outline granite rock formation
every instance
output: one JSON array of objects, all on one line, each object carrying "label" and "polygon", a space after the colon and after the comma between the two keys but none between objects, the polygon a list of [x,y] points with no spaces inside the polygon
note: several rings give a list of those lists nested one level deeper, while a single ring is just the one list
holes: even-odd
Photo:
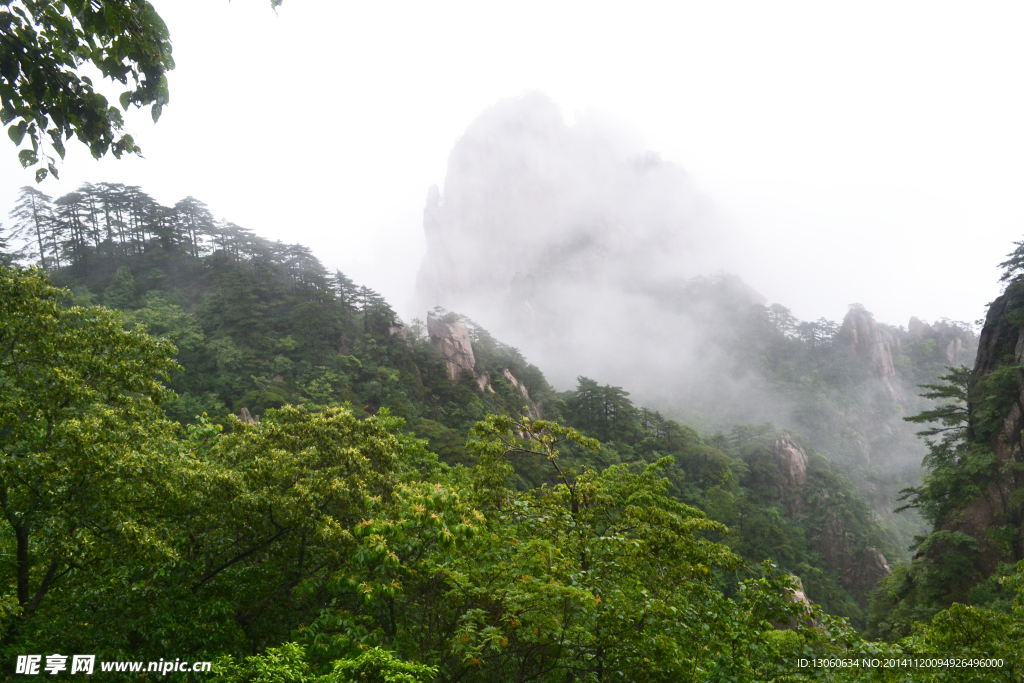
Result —
[{"label": "granite rock formation", "polygon": [[456,380],[464,370],[473,372],[475,367],[475,359],[467,326],[462,322],[447,322],[428,312],[427,321],[427,330],[429,336],[444,359],[451,379]]},{"label": "granite rock formation", "polygon": [[971,360],[967,350],[973,347],[976,341],[975,334],[962,323],[952,323],[945,319],[929,325],[927,322],[911,316],[907,330],[913,335],[928,339],[935,339],[941,346],[945,360],[951,366],[955,366]]},{"label": "granite rock formation", "polygon": [[869,361],[874,376],[882,382],[893,401],[898,403],[902,398],[902,390],[895,380],[896,372],[893,361],[893,347],[898,348],[898,340],[876,322],[870,312],[859,306],[852,306],[846,315],[839,333],[839,338],[841,342]]},{"label": "granite rock formation", "polygon": [[[725,227],[682,167],[619,143],[616,134],[584,121],[568,126],[556,104],[544,95],[531,93],[501,102],[480,114],[451,150],[443,190],[431,187],[422,218],[427,250],[417,276],[416,305],[427,310],[440,306],[469,316],[546,368],[554,384],[571,385],[579,375],[595,375],[615,384],[663,384],[664,368],[653,369],[646,359],[628,358],[637,334],[670,336],[677,347],[676,362],[695,356],[686,346],[698,346],[695,322],[676,310],[676,304],[692,294],[687,285],[697,276],[720,270]],[[742,301],[764,303],[764,298],[733,275],[721,288]],[[601,328],[601,345],[593,343],[601,320],[611,318],[618,324]],[[609,372],[608,358],[630,359]]]},{"label": "granite rock formation", "polygon": [[[794,589],[787,591],[783,599],[788,603],[797,604],[804,608],[804,617],[790,616],[786,622],[772,624],[775,629],[780,630],[786,629],[791,630],[798,628],[800,621],[811,618],[810,615],[812,604],[808,598],[805,591],[802,580],[795,574],[789,573],[788,576],[795,584]],[[816,621],[811,623],[818,625]]]},{"label": "granite rock formation", "polygon": [[799,446],[788,436],[784,436],[774,442],[773,455],[783,478],[783,482],[780,488],[780,494],[792,513],[797,514],[803,510],[804,491],[808,481],[808,457],[804,450]]},{"label": "granite rock formation", "polygon": [[[984,491],[965,505],[951,512],[940,526],[942,530],[963,532],[978,543],[977,566],[982,575],[988,576],[995,571],[1006,552],[1017,558],[1024,556],[1024,514],[1020,505],[1013,502],[1020,499],[1024,484],[1024,373],[1020,368],[1024,363],[1024,282],[1014,282],[991,304],[980,336],[976,362],[971,377],[969,394],[972,398],[968,406],[971,422],[971,437],[986,444],[996,458],[1000,475],[990,482]],[[979,434],[978,410],[992,410],[993,402],[986,406],[981,402],[986,393],[1000,407],[1002,418],[991,434]],[[1008,376],[1014,384],[998,391],[999,395],[992,397],[994,389],[987,384],[987,379],[996,371]],[[1005,548],[988,532],[1000,528],[1011,531],[1011,548]]]}]

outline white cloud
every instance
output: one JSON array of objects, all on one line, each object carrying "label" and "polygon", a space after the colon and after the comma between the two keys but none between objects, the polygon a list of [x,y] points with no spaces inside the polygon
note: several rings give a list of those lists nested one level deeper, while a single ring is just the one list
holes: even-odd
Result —
[{"label": "white cloud", "polygon": [[[178,68],[171,76],[171,103],[155,127],[144,111],[128,118],[147,159],[93,162],[82,150],[72,149],[59,183],[45,183],[48,193],[65,193],[84,180],[137,183],[166,204],[189,194],[208,202],[216,213],[269,237],[306,243],[327,263],[380,290],[402,308],[408,301],[423,245],[420,218],[427,186],[442,181],[448,151],[463,129],[489,104],[528,89],[541,89],[559,102],[570,120],[591,110],[627,124],[656,152],[681,165],[777,268],[764,269],[753,263],[743,277],[805,318],[841,317],[848,303],[859,300],[886,322],[904,324],[909,316],[975,319],[997,291],[995,266],[1024,226],[1020,187],[1024,178],[1023,6],[1012,3],[770,3],[418,2],[346,3],[288,0],[276,16],[263,1],[156,0],[171,30]],[[17,187],[30,182],[9,145],[0,156],[0,210],[10,203]]]}]

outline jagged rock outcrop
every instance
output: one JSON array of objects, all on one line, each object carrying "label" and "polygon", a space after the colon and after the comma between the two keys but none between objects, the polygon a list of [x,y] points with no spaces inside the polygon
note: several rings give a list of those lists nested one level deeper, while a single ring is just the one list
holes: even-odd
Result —
[{"label": "jagged rock outcrop", "polygon": [[926,322],[912,316],[908,324],[908,331],[913,335],[934,339],[939,343],[946,361],[951,366],[959,365],[969,360],[967,349],[973,347],[976,338],[973,332],[962,323],[953,323],[944,319],[930,325]]},{"label": "jagged rock outcrop", "polygon": [[800,513],[803,508],[804,490],[807,484],[808,478],[807,474],[808,460],[807,454],[789,436],[785,435],[776,441],[773,448],[773,456],[779,468],[784,480],[779,490],[782,497],[792,513]]},{"label": "jagged rock outcrop", "polygon": [[463,370],[474,371],[475,365],[475,359],[468,330],[465,324],[461,322],[446,322],[430,313],[427,314],[427,328],[429,336],[444,359],[451,379],[455,380],[459,378]]},{"label": "jagged rock outcrop", "polygon": [[[463,372],[471,372],[481,392],[497,393],[491,384],[491,374],[484,372],[477,375],[475,370],[476,362],[468,329],[464,322],[447,322],[428,311],[427,318],[427,329],[428,335],[444,359],[451,379],[456,380],[460,378]],[[510,369],[504,368],[501,375],[522,397],[528,413],[533,419],[541,419],[540,407],[532,400],[525,385],[514,376]]]},{"label": "jagged rock outcrop", "polygon": [[902,399],[902,391],[894,378],[896,374],[892,353],[893,347],[898,348],[898,340],[890,333],[878,325],[871,313],[859,306],[853,306],[846,315],[838,335],[840,342],[869,360],[874,376],[881,380],[893,401],[898,402]]},{"label": "jagged rock outcrop", "polygon": [[945,350],[945,356],[949,364],[953,366],[960,364],[963,358],[964,346],[963,341],[959,338],[955,338],[950,341]]},{"label": "jagged rock outcrop", "polygon": [[821,555],[824,567],[838,575],[842,586],[856,597],[861,607],[866,607],[871,593],[880,579],[891,573],[890,565],[884,554],[873,546],[863,547],[864,537],[850,530],[855,520],[846,506],[846,502],[831,495],[827,489],[823,488],[808,495],[809,515],[819,519],[811,538],[814,549]]},{"label": "jagged rock outcrop", "polygon": [[247,407],[242,407],[239,415],[239,419],[242,423],[249,424],[255,424],[259,422],[259,416],[253,417],[250,413]]},{"label": "jagged rock outcrop", "polygon": [[525,399],[529,400],[529,394],[525,386],[522,385],[514,376],[509,369],[505,368],[503,372],[503,375],[515,389],[517,389]]},{"label": "jagged rock outcrop", "polygon": [[[810,619],[812,603],[807,597],[801,578],[794,574],[788,573],[789,578],[796,584],[795,589],[787,591],[783,599],[788,603],[797,604],[805,608],[804,611],[805,617],[789,617],[787,622],[771,624],[776,630],[795,629],[800,625],[799,622],[803,619]],[[820,625],[815,621],[810,622],[815,626]]]},{"label": "jagged rock outcrop", "polygon": [[[765,303],[765,298],[736,278],[715,278],[714,292],[701,298],[690,285],[694,278],[721,270],[732,252],[724,246],[729,228],[682,167],[628,145],[596,120],[568,125],[557,105],[541,93],[529,93],[499,103],[480,114],[451,149],[443,189],[429,188],[423,218],[426,252],[417,278],[415,303],[424,310],[439,306],[467,315],[547,369],[550,380],[568,387],[579,375],[592,375],[617,385],[687,388],[687,392],[722,387],[722,383],[694,377],[720,374],[722,368],[701,362],[707,351],[706,339],[718,325],[715,296],[727,305]],[[638,335],[648,339],[671,339],[675,351],[656,362],[634,352]],[[615,325],[601,325],[602,320],[617,320]]]},{"label": "jagged rock outcrop", "polygon": [[868,547],[864,554],[864,561],[863,566],[867,569],[869,574],[873,575],[876,579],[887,575],[891,573],[891,569],[885,556],[874,547]]},{"label": "jagged rock outcrop", "polygon": [[527,389],[512,373],[507,367],[503,371],[503,376],[513,388],[517,390],[526,402],[527,414],[533,419],[540,419],[541,415],[538,407],[531,399]]},{"label": "jagged rock outcrop", "polygon": [[544,295],[534,299],[529,291],[534,286],[546,291],[564,286],[562,278],[590,280],[597,271],[622,270],[613,279],[632,283],[663,264],[691,262],[714,244],[713,232],[699,229],[710,219],[690,177],[680,168],[651,154],[638,156],[601,128],[567,125],[556,103],[541,93],[534,92],[500,102],[483,112],[456,142],[449,156],[443,194],[436,186],[429,189],[423,219],[427,250],[417,280],[417,304],[427,307],[440,305],[472,315],[492,328],[524,305],[549,309],[559,303]]},{"label": "jagged rock outcrop", "polygon": [[882,330],[874,319],[871,313],[860,307],[852,307],[845,317],[839,333],[839,338],[843,343],[870,358],[875,375],[882,380],[895,376],[895,369],[890,348],[890,344],[894,341],[892,335]]},{"label": "jagged rock outcrop", "polygon": [[807,469],[808,459],[806,453],[787,436],[783,436],[775,442],[773,454],[780,468],[787,480],[789,488],[793,490],[801,490],[807,485]]}]

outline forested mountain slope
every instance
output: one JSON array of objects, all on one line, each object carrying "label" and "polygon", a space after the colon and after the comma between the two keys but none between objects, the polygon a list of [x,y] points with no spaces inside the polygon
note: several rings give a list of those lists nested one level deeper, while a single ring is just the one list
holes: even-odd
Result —
[{"label": "forested mountain slope", "polygon": [[[984,638],[960,639],[961,607],[925,614],[932,622],[901,644],[869,643],[827,613],[845,615],[863,627],[869,593],[880,578],[889,588],[918,569],[888,571],[900,542],[856,491],[840,463],[817,454],[799,434],[763,423],[704,433],[634,404],[625,390],[581,376],[575,389],[556,393],[536,367],[466,317],[438,309],[404,326],[380,295],[325,270],[305,248],[264,241],[242,228],[218,222],[193,198],[162,208],[135,187],[87,186],[54,202],[28,187],[14,216],[14,237],[47,272],[1,267],[0,430],[4,524],[0,542],[7,580],[0,605],[0,644],[6,656],[29,651],[96,651],[101,658],[217,658],[221,680],[353,680],[402,673],[404,680],[803,680],[797,656],[980,653],[978,643],[1009,643],[1021,626],[1011,609],[1016,583],[998,584],[1004,612],[978,612]],[[858,381],[894,401],[887,362],[927,365],[951,347],[941,326],[910,331],[901,346],[856,308],[815,356],[790,334],[778,334],[772,366],[780,375],[815,358],[824,374],[848,366]],[[825,611],[806,606],[793,576]],[[877,615],[891,590],[872,603]],[[769,323],[782,312],[763,309]]]},{"label": "forested mountain slope", "polygon": [[[580,377],[576,390],[555,393],[539,369],[467,318],[439,310],[404,326],[381,296],[338,273],[330,275],[304,247],[268,242],[242,228],[216,221],[199,201],[189,198],[172,207],[159,207],[139,189],[117,186],[87,186],[53,202],[31,189],[24,190],[18,216],[23,235],[34,235],[37,260],[48,264],[54,283],[71,289],[76,304],[96,303],[124,311],[126,320],[175,343],[179,366],[168,383],[177,396],[162,406],[169,417],[186,425],[204,413],[222,424],[230,413],[253,419],[290,403],[323,406],[347,403],[362,417],[386,407],[448,464],[472,462],[463,445],[472,426],[491,412],[559,420],[604,443],[599,453],[565,453],[565,461],[578,471],[627,463],[651,463],[668,454],[676,460],[667,471],[673,496],[701,509],[733,530],[724,540],[753,566],[769,558],[802,578],[811,599],[862,624],[869,591],[889,570],[886,559],[901,556],[901,539],[881,526],[839,466],[819,456],[798,436],[768,426],[742,427],[706,436],[631,402],[627,391]],[[550,471],[529,459],[515,464],[518,487],[525,490],[553,482]],[[772,362],[779,370],[792,360],[792,339],[779,333]],[[764,313],[779,326],[776,310]]]}]

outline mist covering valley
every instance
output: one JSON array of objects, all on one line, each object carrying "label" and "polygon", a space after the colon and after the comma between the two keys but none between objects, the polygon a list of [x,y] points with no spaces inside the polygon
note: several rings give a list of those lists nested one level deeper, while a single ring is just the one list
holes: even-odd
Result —
[{"label": "mist covering valley", "polygon": [[[473,122],[452,148],[443,190],[431,187],[423,214],[428,249],[417,277],[416,311],[441,308],[461,314],[522,351],[561,390],[573,388],[579,375],[628,390],[633,401],[707,432],[727,432],[736,425],[770,424],[803,435],[817,451],[843,465],[880,520],[897,530],[905,547],[923,527],[913,512],[895,516],[900,490],[918,484],[926,444],[915,434],[920,428],[901,419],[929,407],[918,385],[935,382],[946,366],[972,365],[978,342],[971,324],[945,320],[928,323],[915,318],[899,328],[877,322],[861,305],[836,301],[836,311],[850,311],[840,320],[799,321],[781,302],[770,303],[733,267],[745,246],[684,168],[653,153],[630,149],[616,132],[586,119],[570,127],[554,101],[535,91],[493,105]],[[781,263],[795,278],[800,278],[799,263]],[[820,257],[843,259],[841,252]]]}]

